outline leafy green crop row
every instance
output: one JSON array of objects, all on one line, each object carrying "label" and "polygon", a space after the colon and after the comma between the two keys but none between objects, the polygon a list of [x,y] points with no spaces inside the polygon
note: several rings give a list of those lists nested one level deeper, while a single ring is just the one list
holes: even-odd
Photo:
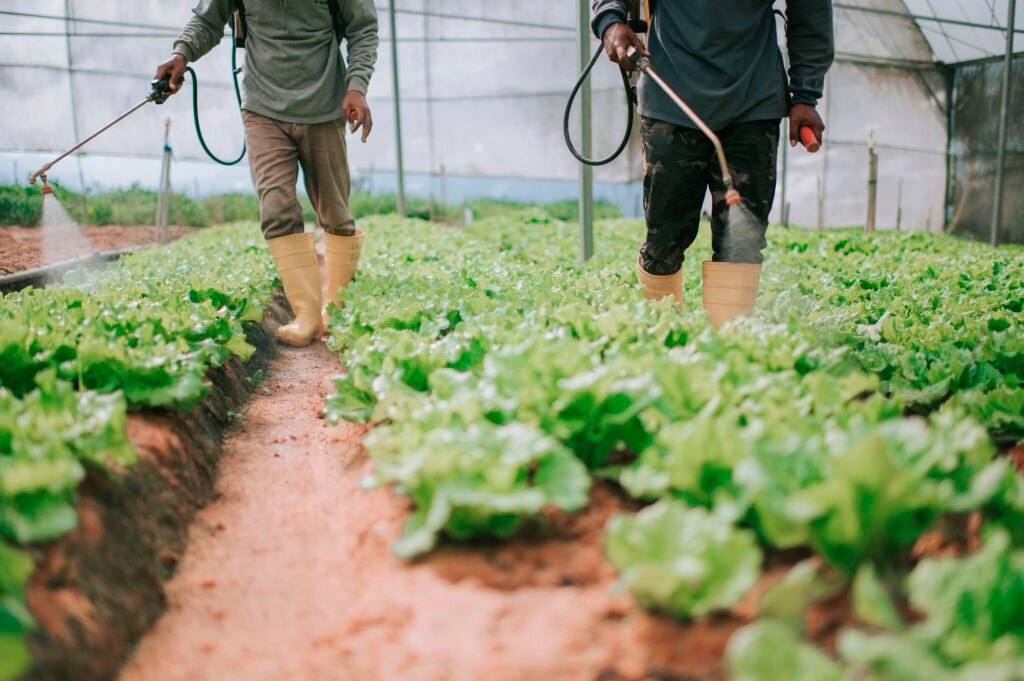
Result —
[{"label": "leafy green crop row", "polygon": [[[57,184],[55,188],[56,195],[73,219],[82,224],[99,225],[148,225],[154,222],[158,200],[158,192],[144,189],[137,185],[125,190],[83,194],[72,192]],[[195,198],[182,194],[174,194],[170,209],[171,223],[186,226],[203,227],[241,221],[258,221],[260,216],[258,197],[254,194],[231,193]],[[42,195],[40,186],[0,185],[0,226],[9,225],[34,226],[40,224],[42,216]],[[356,219],[372,215],[397,214],[397,197],[393,194],[374,194],[359,190],[351,195],[349,208]],[[523,204],[483,199],[470,201],[465,204],[477,217],[488,217],[523,210]],[[578,201],[563,201],[544,206],[546,212],[567,220],[577,220]],[[432,214],[430,202],[425,199],[409,197],[406,203],[408,217],[428,219]],[[453,221],[461,220],[462,205],[435,206],[435,216]],[[598,218],[621,217],[620,209],[606,202],[600,201],[594,205]],[[308,198],[299,197],[306,223],[316,223],[316,216]]]},{"label": "leafy green crop row", "polygon": [[413,498],[416,509],[394,549],[407,558],[430,549],[439,537],[506,536],[548,504],[572,511],[582,504],[591,473],[614,479],[638,499],[664,500],[635,519],[617,518],[608,529],[609,556],[641,603],[686,617],[733,605],[758,577],[762,548],[810,547],[846,582],[873,566],[903,566],[908,549],[942,516],[977,510],[1024,542],[1024,482],[1006,458],[997,457],[992,438],[1019,439],[1024,433],[1021,346],[1024,318],[1019,304],[1024,258],[1019,248],[999,249],[929,235],[883,234],[870,239],[839,233],[773,230],[758,314],[717,333],[699,308],[699,261],[707,257],[707,242],[699,242],[685,268],[683,309],[641,301],[632,268],[639,235],[636,222],[606,221],[598,234],[599,256],[582,268],[575,263],[574,229],[535,215],[521,219],[495,219],[443,234],[416,223],[382,219],[365,225],[367,258],[332,320],[332,339],[348,369],[325,406],[328,418],[382,422],[366,439],[376,469],[369,483],[389,484]]},{"label": "leafy green crop row", "polygon": [[128,256],[101,272],[72,272],[61,286],[13,293],[0,300],[0,679],[15,678],[29,662],[22,636],[33,625],[24,604],[23,587],[33,564],[16,546],[55,538],[75,527],[74,493],[88,466],[101,471],[134,462],[135,452],[125,435],[126,410],[144,407],[191,408],[208,389],[203,375],[233,355],[248,359],[254,349],[246,342],[244,324],[261,319],[275,280],[271,260],[254,227],[211,229],[173,244]]},{"label": "leafy green crop row", "polygon": [[738,631],[730,642],[727,659],[733,681],[985,681],[1018,681],[1024,677],[1024,550],[1013,547],[1009,533],[1001,529],[991,531],[981,551],[967,557],[923,559],[906,578],[903,585],[909,607],[921,617],[913,623],[901,616],[886,587],[869,567],[862,568],[853,587],[854,614],[866,627],[848,627],[839,634],[837,662],[801,639],[800,623],[766,617]]},{"label": "leafy green crop row", "polygon": [[988,426],[991,433],[1010,443],[1024,438],[1024,255],[1018,246],[995,250],[974,242],[917,233],[879,236],[875,241],[854,236],[836,236],[807,240],[805,233],[780,231],[775,234],[771,267],[766,270],[766,294],[760,303],[768,320],[800,324],[812,330],[827,345],[849,347],[859,367],[882,378],[881,391],[898,396],[908,407],[925,412],[947,401],[960,405]]},{"label": "leafy green crop row", "polygon": [[[940,430],[901,417],[911,403],[876,375],[865,373],[856,348],[824,342],[815,324],[803,324],[795,315],[785,326],[743,322],[725,334],[714,334],[699,312],[676,313],[670,306],[639,302],[626,267],[604,256],[581,271],[572,264],[569,231],[555,221],[485,225],[433,238],[404,223],[397,232],[375,224],[377,248],[348,294],[351,304],[335,313],[334,337],[350,370],[327,403],[327,416],[391,421],[370,439],[371,451],[394,457],[418,444],[419,432],[443,427],[457,430],[485,419],[496,424],[525,422],[564,442],[590,468],[602,468],[608,455],[621,446],[639,456],[633,464],[615,472],[629,491],[645,499],[670,494],[705,506],[727,498],[770,544],[785,547],[812,544],[838,567],[851,572],[866,556],[883,554],[914,540],[938,513],[963,503],[975,474],[991,462],[994,452],[986,436],[953,405],[944,409]],[[855,489],[833,490],[838,470],[851,485],[872,486],[896,498],[859,518]],[[617,237],[625,223],[613,223],[604,243],[627,250],[628,239]],[[855,471],[863,457],[873,458],[873,482]],[[904,520],[909,524],[904,534],[879,531]],[[769,277],[766,299],[779,298]],[[809,241],[829,238],[802,233]],[[915,491],[901,496],[898,485]]]},{"label": "leafy green crop row", "polygon": [[0,384],[19,396],[34,388],[34,376],[46,368],[54,368],[61,379],[74,381],[80,388],[102,392],[122,390],[131,406],[167,406],[189,408],[205,393],[202,377],[209,366],[219,366],[231,353],[246,358],[253,352],[245,341],[242,323],[260,319],[274,280],[271,259],[255,245],[249,230],[237,235],[225,230],[214,230],[167,247],[140,252],[101,273],[81,272],[68,278],[62,287],[31,289],[8,295],[0,305]]}]

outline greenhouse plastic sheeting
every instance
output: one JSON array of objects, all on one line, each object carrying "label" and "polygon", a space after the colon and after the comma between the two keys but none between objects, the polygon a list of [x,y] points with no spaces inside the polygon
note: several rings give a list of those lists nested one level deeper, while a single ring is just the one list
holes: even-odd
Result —
[{"label": "greenhouse plastic sheeting", "polygon": [[[997,161],[999,112],[1003,69],[1002,62],[961,66],[956,69],[954,80],[954,98],[951,148],[954,153],[950,176],[949,229],[952,233],[971,236],[983,240],[990,239],[992,215],[995,203],[994,191]],[[998,237],[999,242],[1024,243],[1024,222],[1020,217],[1024,212],[1024,135],[1019,125],[1009,127],[1006,162],[1006,187],[1003,219]],[[1013,91],[1019,94],[1011,100],[1010,121],[1024,122],[1024,57],[1015,60]]]},{"label": "greenhouse plastic sheeting", "polygon": [[[1005,21],[1006,0],[836,0],[837,57],[821,107],[827,123],[825,153],[810,156],[801,149],[788,149],[786,199],[792,224],[860,225],[866,213],[868,138],[874,137],[880,161],[878,228],[894,228],[899,212],[903,229],[942,229],[946,215],[947,72],[938,63],[999,55],[1003,48],[1002,31],[913,20],[904,14],[997,25]],[[567,94],[578,73],[576,35],[578,15],[576,2],[486,2],[482,0],[396,0],[402,123],[406,172],[503,180],[559,181],[571,197],[578,167],[561,142],[562,112]],[[142,0],[106,4],[81,0],[5,0],[3,30],[24,35],[5,36],[0,71],[0,152],[23,159],[20,173],[27,176],[29,161],[45,160],[145,97],[156,65],[168,57],[174,37],[190,16],[191,1]],[[87,146],[86,162],[66,161],[51,174],[68,184],[107,185],[130,167],[144,186],[156,185],[166,118],[173,120],[170,141],[176,160],[172,178],[180,189],[203,191],[198,178],[231,177],[235,188],[246,187],[245,167],[228,171],[207,162],[192,130],[191,84],[161,107],[150,105]],[[231,84],[228,39],[198,63],[201,121],[208,140],[218,154],[231,158],[241,146],[242,130]],[[369,95],[375,121],[374,135],[366,146],[351,137],[350,156],[356,178],[395,169],[395,145],[387,3],[380,2],[382,50]],[[615,147],[625,124],[625,107],[617,70],[602,59],[593,78],[595,154]],[[596,172],[599,183],[630,183],[634,195],[642,167],[636,138],[622,159]],[[10,11],[52,16],[56,19],[10,15]],[[0,181],[11,173],[0,165]],[[781,218],[781,200],[773,217]]]},{"label": "greenhouse plastic sheeting", "polygon": [[[933,50],[936,60],[949,64],[981,59],[1005,53],[1005,39],[1003,33],[999,31],[961,25],[920,20],[918,24]],[[1005,26],[1009,0],[905,0],[906,9],[912,14],[922,17],[933,17],[979,24]],[[1018,10],[1017,27],[1024,25]],[[871,5],[870,1],[856,4]]]}]

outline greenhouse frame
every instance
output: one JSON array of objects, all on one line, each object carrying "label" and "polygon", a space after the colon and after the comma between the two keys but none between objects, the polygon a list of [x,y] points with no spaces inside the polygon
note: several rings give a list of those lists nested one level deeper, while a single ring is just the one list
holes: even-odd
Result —
[{"label": "greenhouse frame", "polygon": [[[1004,0],[866,0],[834,3],[838,53],[821,107],[828,129],[824,153],[813,157],[783,151],[775,221],[818,227],[864,224],[870,147],[879,155],[877,220],[880,228],[943,230],[1004,242],[1024,239],[1011,217],[1024,210],[1024,140],[1018,122],[1024,119],[1024,98],[1005,98],[1024,82],[1019,55],[1012,55],[1013,35],[1003,30],[1014,9]],[[579,65],[578,51],[590,53],[596,43],[588,31],[579,49],[573,49],[589,15],[589,3],[516,3],[514,9],[476,0],[398,0],[394,6],[379,5],[383,40],[379,68],[370,92],[380,132],[372,145],[352,149],[354,172],[372,187],[398,189],[399,137],[404,139],[402,166],[409,192],[455,203],[465,196],[567,198],[580,171],[560,140],[560,116]],[[12,0],[3,11],[5,53],[0,74],[11,93],[1,104],[0,153],[23,174],[34,161],[67,147],[129,105],[145,89],[150,69],[166,55],[177,29],[188,17],[187,3],[141,2],[115,7],[64,0]],[[144,185],[155,183],[165,117],[171,119],[176,183],[188,191],[202,192],[213,170],[195,140],[188,103],[184,97],[159,109],[152,107],[86,147],[59,177],[69,186],[126,184],[132,176]],[[206,134],[224,154],[240,145],[240,127],[230,91],[228,39],[200,64],[202,121]],[[599,152],[614,145],[625,121],[616,69],[603,63],[595,71],[591,97],[593,146]],[[596,172],[597,195],[619,204],[630,215],[639,215],[640,150],[634,138],[623,161]],[[1002,200],[1005,219],[993,237],[994,206]],[[390,25],[398,32],[395,50],[390,49]],[[393,125],[400,103],[402,126]],[[241,171],[232,184],[245,186]]]},{"label": "greenhouse frame", "polygon": [[0,25],[0,681],[1024,681],[1024,110],[1024,21],[1014,0],[125,0],[2,0]]}]

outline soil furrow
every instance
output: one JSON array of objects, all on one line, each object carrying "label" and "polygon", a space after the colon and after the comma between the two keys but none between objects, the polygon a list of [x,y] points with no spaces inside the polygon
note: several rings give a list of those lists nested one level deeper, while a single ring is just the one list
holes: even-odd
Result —
[{"label": "soil furrow", "polygon": [[319,343],[306,349],[285,349],[271,365],[242,422],[228,437],[215,502],[199,513],[178,573],[167,583],[168,611],[141,643],[119,677],[123,681],[331,679],[445,681],[536,679],[581,681],[655,678],[703,680],[721,678],[720,661],[726,639],[742,621],[731,617],[708,620],[688,627],[639,610],[628,597],[614,594],[614,573],[603,557],[602,529],[607,516],[622,505],[610,486],[597,485],[588,511],[575,516],[551,515],[544,524],[510,542],[446,546],[413,565],[398,560],[388,551],[408,510],[405,501],[386,490],[363,491],[358,484],[370,467],[360,441],[367,428],[350,424],[328,427],[320,418],[323,397],[332,390],[331,377],[340,371],[336,356]]}]

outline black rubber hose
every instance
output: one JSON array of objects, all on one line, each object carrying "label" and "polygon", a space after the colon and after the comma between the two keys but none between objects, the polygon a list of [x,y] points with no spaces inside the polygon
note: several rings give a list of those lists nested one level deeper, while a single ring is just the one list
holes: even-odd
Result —
[{"label": "black rubber hose", "polygon": [[627,126],[625,134],[618,148],[607,158],[597,160],[584,157],[573,144],[570,133],[570,124],[572,108],[577,95],[604,50],[603,46],[598,46],[597,50],[577,81],[571,92],[565,108],[563,120],[563,133],[566,144],[571,154],[581,163],[591,166],[600,166],[610,163],[620,156],[628,144],[631,136],[634,122],[634,96],[628,73],[620,67],[622,79],[627,99]]},{"label": "black rubber hose", "polygon": [[[235,160],[226,161],[216,156],[207,145],[201,130],[198,103],[198,81],[195,71],[188,65],[185,70],[192,76],[193,85],[192,93],[194,120],[196,133],[202,148],[212,160],[222,165],[229,166],[238,164],[244,157],[247,151],[244,139],[241,153]],[[241,97],[238,76],[239,70],[236,66],[236,49],[234,45],[234,22],[230,22],[232,35],[232,43],[231,63],[234,88],[240,112],[241,112]]]}]

